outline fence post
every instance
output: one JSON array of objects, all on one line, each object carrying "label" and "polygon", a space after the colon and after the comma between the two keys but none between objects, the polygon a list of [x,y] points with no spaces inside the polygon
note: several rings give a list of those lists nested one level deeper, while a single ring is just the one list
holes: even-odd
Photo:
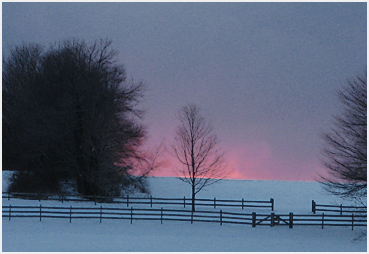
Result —
[{"label": "fence post", "polygon": [[312,200],[312,211],[315,215],[316,211],[316,204],[314,200]]},{"label": "fence post", "polygon": [[354,214],[352,212],[352,231],[354,228]]},{"label": "fence post", "polygon": [[322,213],[322,229],[324,229],[324,213]]},{"label": "fence post", "polygon": [[271,213],[271,227],[274,227],[274,223],[275,213]]},{"label": "fence post", "polygon": [[72,216],[72,204],[70,207],[70,222],[71,224]]},{"label": "fence post", "polygon": [[127,207],[129,207],[129,195],[127,195]]},{"label": "fence post", "polygon": [[289,228],[293,228],[293,214],[291,211],[289,214]]},{"label": "fence post", "polygon": [[220,225],[222,225],[222,210],[220,210]]},{"label": "fence post", "polygon": [[244,209],[244,198],[242,198],[242,209]]},{"label": "fence post", "polygon": [[8,200],[10,200],[10,192],[8,192]]},{"label": "fence post", "polygon": [[256,227],[256,214],[254,211],[252,214],[252,227]]},{"label": "fence post", "polygon": [[184,209],[186,205],[186,199],[184,195]]},{"label": "fence post", "polygon": [[132,224],[133,218],[133,207],[131,207],[131,213],[130,224]]},{"label": "fence post", "polygon": [[41,222],[42,212],[42,207],[40,203],[40,220]]},{"label": "fence post", "polygon": [[342,203],[340,206],[340,216],[342,216]]},{"label": "fence post", "polygon": [[100,224],[102,221],[102,206],[100,206]]},{"label": "fence post", "polygon": [[11,203],[9,206],[9,222],[11,219]]},{"label": "fence post", "polygon": [[150,196],[150,201],[151,209],[153,205],[152,200],[152,196]]},{"label": "fence post", "polygon": [[271,206],[271,210],[274,211],[274,199],[272,198],[270,198]]},{"label": "fence post", "polygon": [[161,207],[161,225],[163,222],[163,207]]},{"label": "fence post", "polygon": [[216,198],[214,196],[214,208],[216,208]]}]

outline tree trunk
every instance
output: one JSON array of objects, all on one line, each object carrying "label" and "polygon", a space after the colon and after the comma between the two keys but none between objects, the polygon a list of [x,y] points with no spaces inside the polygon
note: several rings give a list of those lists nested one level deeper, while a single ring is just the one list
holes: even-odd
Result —
[{"label": "tree trunk", "polygon": [[195,191],[195,187],[196,186],[192,185],[192,212],[195,212],[195,195],[196,195]]}]

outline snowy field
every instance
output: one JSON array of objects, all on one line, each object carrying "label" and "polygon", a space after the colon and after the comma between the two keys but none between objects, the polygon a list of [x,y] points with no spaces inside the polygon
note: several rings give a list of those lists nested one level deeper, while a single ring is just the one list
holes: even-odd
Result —
[{"label": "snowy field", "polygon": [[[132,225],[129,220],[104,220],[100,224],[98,220],[76,219],[71,223],[66,219],[44,219],[40,222],[37,218],[12,218],[10,222],[7,218],[2,218],[2,251],[7,252],[35,252],[52,251],[115,252],[192,252],[196,251],[223,252],[327,252],[367,252],[367,238],[356,240],[367,228],[356,228],[352,231],[350,227],[333,227],[297,226],[292,229],[285,227],[274,227],[262,226],[253,228],[249,225],[241,225],[194,222],[195,223],[164,221],[162,225],[159,221],[133,221]],[[274,197],[276,214],[289,212],[311,214],[311,199],[320,204],[339,204],[350,205],[349,202],[340,200],[333,196],[326,194],[318,183],[308,182],[265,181],[243,180],[224,180],[199,192],[198,198],[236,199],[255,200],[268,200]],[[189,186],[175,178],[150,177],[149,181],[152,197],[190,197],[190,190]],[[3,205],[40,205],[39,201],[12,200],[2,199]],[[68,205],[69,203],[62,204],[57,201],[41,201],[42,204],[55,206]],[[7,185],[7,174],[3,171],[3,192]],[[252,212],[251,208],[245,208],[245,212]],[[265,213],[271,212],[267,209]]]}]

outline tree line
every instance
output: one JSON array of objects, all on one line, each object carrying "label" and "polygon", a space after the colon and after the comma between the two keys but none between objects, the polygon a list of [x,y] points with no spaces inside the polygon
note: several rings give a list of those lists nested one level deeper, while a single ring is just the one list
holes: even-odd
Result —
[{"label": "tree line", "polygon": [[[89,43],[78,40],[60,41],[47,48],[39,44],[25,44],[11,48],[9,56],[3,57],[2,96],[3,113],[2,117],[3,137],[3,169],[15,171],[8,192],[32,192],[62,194],[72,189],[82,195],[118,196],[125,190],[149,191],[145,178],[150,172],[162,165],[158,159],[162,151],[162,146],[154,151],[143,151],[143,145],[147,132],[143,122],[143,112],[139,107],[144,95],[145,84],[127,79],[125,68],[118,60],[117,53],[112,47],[112,41],[105,39]],[[366,197],[366,72],[364,77],[358,76],[356,80],[349,81],[347,88],[340,90],[339,97],[343,106],[342,111],[335,118],[334,126],[331,131],[323,136],[326,145],[323,150],[324,163],[331,177],[321,177],[323,186],[333,194],[348,197]],[[171,155],[178,161],[178,178],[192,186],[192,210],[195,210],[195,195],[205,187],[225,178],[229,173],[219,144],[219,140],[210,123],[201,113],[200,107],[194,103],[181,107],[177,114],[178,125],[173,141],[170,146]]]}]

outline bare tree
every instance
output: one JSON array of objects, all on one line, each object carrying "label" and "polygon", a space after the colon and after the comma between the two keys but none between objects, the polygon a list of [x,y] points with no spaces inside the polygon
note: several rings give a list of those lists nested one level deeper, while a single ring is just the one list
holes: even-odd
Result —
[{"label": "bare tree", "polygon": [[327,191],[340,197],[353,199],[366,197],[367,193],[367,82],[366,73],[364,77],[359,76],[355,79],[348,81],[348,86],[340,90],[338,94],[342,106],[340,114],[336,115],[334,119],[334,125],[330,132],[324,135],[325,146],[322,151],[324,164],[328,170],[329,176],[325,177],[321,176],[323,185]]},{"label": "bare tree", "polygon": [[218,147],[219,141],[217,136],[213,132],[213,128],[209,122],[201,115],[199,107],[195,105],[189,105],[183,107],[178,113],[177,117],[180,122],[175,134],[174,142],[171,147],[174,155],[181,165],[178,169],[179,180],[187,183],[191,186],[192,194],[192,211],[195,211],[195,196],[205,187],[215,183],[223,179],[227,176],[228,172],[226,169],[224,159],[224,153],[218,151]]}]

